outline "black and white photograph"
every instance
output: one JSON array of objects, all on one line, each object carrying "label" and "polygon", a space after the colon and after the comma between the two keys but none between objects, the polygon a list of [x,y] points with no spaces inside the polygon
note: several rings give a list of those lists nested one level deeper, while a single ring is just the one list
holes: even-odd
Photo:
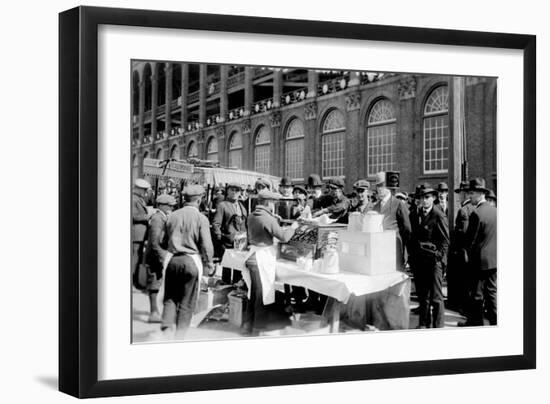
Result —
[{"label": "black and white photograph", "polygon": [[131,240],[124,240],[132,257],[127,279],[131,292],[131,339],[133,344],[255,338],[273,338],[373,332],[430,332],[431,328],[498,327],[497,232],[497,77],[440,75],[417,72],[397,72],[225,64],[203,61],[132,60],[129,72],[131,82],[130,155],[128,159],[128,177],[131,182]]}]

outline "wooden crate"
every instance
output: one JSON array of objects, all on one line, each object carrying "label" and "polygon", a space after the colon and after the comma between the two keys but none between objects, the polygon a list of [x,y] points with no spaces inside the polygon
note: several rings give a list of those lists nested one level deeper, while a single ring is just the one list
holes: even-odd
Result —
[{"label": "wooden crate", "polygon": [[396,271],[396,232],[393,230],[375,233],[368,233],[344,230],[339,233],[338,247],[339,261],[341,270],[359,273],[367,275],[375,275],[388,273]]}]

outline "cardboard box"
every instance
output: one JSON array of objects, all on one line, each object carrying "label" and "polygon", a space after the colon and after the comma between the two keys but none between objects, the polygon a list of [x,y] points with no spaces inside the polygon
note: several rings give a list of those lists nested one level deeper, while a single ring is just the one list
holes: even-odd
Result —
[{"label": "cardboard box", "polygon": [[388,273],[396,271],[396,232],[392,230],[374,233],[368,233],[344,230],[339,233],[338,248],[339,261],[341,270],[369,275],[375,275]]}]

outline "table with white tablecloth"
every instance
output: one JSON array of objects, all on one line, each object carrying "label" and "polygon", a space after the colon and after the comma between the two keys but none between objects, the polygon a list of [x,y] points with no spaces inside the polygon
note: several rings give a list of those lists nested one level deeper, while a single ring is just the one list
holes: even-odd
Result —
[{"label": "table with white tablecloth", "polygon": [[[350,272],[342,271],[337,274],[323,274],[301,269],[296,262],[284,260],[277,260],[276,267],[276,281],[282,283],[306,288],[324,295],[328,297],[326,314],[331,326],[331,332],[338,332],[341,307],[346,304],[357,311],[357,303],[361,303],[371,295],[384,295],[387,302],[391,301],[387,296],[399,297],[400,301],[408,301],[409,285],[409,278],[405,273],[396,271],[372,276]],[[244,275],[248,270],[245,264],[246,258],[250,255],[245,251],[239,251],[227,249],[222,260],[221,266],[242,271]],[[250,289],[250,284],[246,281],[250,277],[242,276]]]}]

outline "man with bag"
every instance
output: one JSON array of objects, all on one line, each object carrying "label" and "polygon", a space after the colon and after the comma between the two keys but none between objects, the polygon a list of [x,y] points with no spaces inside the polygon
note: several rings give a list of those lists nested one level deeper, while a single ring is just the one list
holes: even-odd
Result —
[{"label": "man with bag", "polygon": [[412,224],[411,251],[410,258],[414,273],[419,303],[419,323],[418,328],[439,328],[444,326],[444,302],[442,289],[443,277],[443,266],[446,262],[449,243],[449,233],[447,219],[441,210],[434,207],[434,201],[437,196],[437,191],[426,184],[419,189],[420,206],[418,221],[414,220]]}]

